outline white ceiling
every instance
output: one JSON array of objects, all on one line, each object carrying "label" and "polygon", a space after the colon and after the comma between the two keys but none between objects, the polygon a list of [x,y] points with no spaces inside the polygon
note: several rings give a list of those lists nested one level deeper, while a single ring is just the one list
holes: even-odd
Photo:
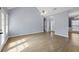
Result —
[{"label": "white ceiling", "polygon": [[70,17],[73,16],[79,15],[79,8],[77,7],[38,7],[37,9],[39,10],[42,15],[42,11],[45,10],[46,14],[45,12],[45,16],[52,15],[66,11],[68,11]]},{"label": "white ceiling", "polygon": [[40,11],[41,14],[43,10],[46,12],[45,16],[52,15],[62,12],[67,11],[71,9],[73,8],[71,8],[59,7],[40,7],[36,8]]},{"label": "white ceiling", "polygon": [[69,16],[72,17],[79,16],[79,7],[75,8],[71,10],[70,9]]},{"label": "white ceiling", "polygon": [[[74,16],[79,15],[79,7],[37,7],[37,8],[39,11],[41,15],[43,10],[45,11],[45,16],[53,15],[59,13],[66,11],[69,11],[69,15],[70,17]],[[8,10],[10,10],[16,7],[8,7]]]}]

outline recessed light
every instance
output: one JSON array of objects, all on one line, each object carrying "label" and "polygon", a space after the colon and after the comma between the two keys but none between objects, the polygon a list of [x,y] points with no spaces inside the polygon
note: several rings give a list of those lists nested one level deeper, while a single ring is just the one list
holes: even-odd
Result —
[{"label": "recessed light", "polygon": [[46,15],[46,11],[44,10],[42,10],[41,15],[45,16]]}]

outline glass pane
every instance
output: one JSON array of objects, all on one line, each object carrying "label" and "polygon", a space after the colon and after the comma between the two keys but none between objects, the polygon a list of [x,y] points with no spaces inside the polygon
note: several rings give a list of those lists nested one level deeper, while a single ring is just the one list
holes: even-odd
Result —
[{"label": "glass pane", "polygon": [[72,31],[79,31],[79,20],[72,20]]}]

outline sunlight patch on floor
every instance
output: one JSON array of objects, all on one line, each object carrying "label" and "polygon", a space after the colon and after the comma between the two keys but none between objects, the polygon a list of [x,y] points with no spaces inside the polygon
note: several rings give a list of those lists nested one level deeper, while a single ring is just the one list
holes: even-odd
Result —
[{"label": "sunlight patch on floor", "polygon": [[15,42],[10,43],[8,46],[8,52],[10,52],[15,51],[16,53],[16,51],[19,52],[24,49],[28,47],[29,45],[26,41],[25,43],[25,39],[21,39],[23,40],[19,40]]},{"label": "sunlight patch on floor", "polygon": [[73,33],[72,36],[72,42],[74,46],[79,46],[79,35],[75,33]]}]

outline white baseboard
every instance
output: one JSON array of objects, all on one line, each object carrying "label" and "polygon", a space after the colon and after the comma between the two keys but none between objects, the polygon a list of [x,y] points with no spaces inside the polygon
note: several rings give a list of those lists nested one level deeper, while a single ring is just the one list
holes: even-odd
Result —
[{"label": "white baseboard", "polygon": [[36,32],[25,34],[16,35],[12,36],[8,36],[8,38],[13,37],[21,36],[25,35],[29,35],[39,33],[44,32],[42,31],[38,32]]},{"label": "white baseboard", "polygon": [[68,35],[58,34],[60,33],[55,33],[55,35],[61,36],[67,38],[68,38]]}]

